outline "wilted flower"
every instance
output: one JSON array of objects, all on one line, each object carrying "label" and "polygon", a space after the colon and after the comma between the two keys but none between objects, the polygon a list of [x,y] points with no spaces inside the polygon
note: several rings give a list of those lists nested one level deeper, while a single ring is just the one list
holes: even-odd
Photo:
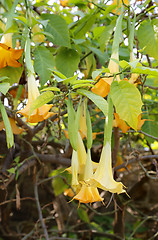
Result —
[{"label": "wilted flower", "polygon": [[32,104],[37,98],[40,94],[38,88],[36,84],[35,78],[33,73],[30,72],[28,76],[28,101],[26,107],[23,109],[18,111],[17,113],[19,113],[26,117],[28,122],[32,123],[36,123],[44,120],[55,114],[53,112],[49,112],[52,106],[52,104],[45,104],[42,106],[34,110],[30,116],[30,109]]}]

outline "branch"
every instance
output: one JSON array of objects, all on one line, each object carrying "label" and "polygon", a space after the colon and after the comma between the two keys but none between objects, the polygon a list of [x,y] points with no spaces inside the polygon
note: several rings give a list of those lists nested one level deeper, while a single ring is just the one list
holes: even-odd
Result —
[{"label": "branch", "polygon": [[46,226],[43,220],[43,217],[41,208],[39,200],[38,190],[38,186],[37,181],[38,175],[36,175],[35,180],[34,187],[34,191],[36,203],[38,211],[40,221],[44,232],[45,238],[47,240],[49,240],[49,238]]},{"label": "branch", "polygon": [[[35,165],[38,163],[37,158],[38,157],[41,162],[46,163],[50,162],[48,163],[56,164],[64,166],[70,166],[70,159],[66,158],[65,158],[61,155],[47,155],[36,153],[36,155],[37,157],[33,156],[32,153],[28,153],[28,155],[24,162],[18,169],[19,172],[17,173],[20,175],[26,171],[26,170]],[[5,182],[3,179],[2,185],[3,183],[3,187],[7,187],[15,178],[16,177],[16,173],[14,174],[12,174]]]}]

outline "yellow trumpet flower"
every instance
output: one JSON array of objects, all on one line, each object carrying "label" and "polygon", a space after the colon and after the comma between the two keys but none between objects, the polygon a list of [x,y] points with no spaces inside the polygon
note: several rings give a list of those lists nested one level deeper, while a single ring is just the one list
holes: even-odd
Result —
[{"label": "yellow trumpet flower", "polygon": [[87,154],[86,164],[85,166],[83,179],[81,188],[77,195],[75,195],[73,199],[75,199],[79,201],[79,203],[90,203],[98,201],[103,201],[103,198],[100,197],[98,190],[96,187],[86,186],[88,185],[84,184],[85,181],[92,177],[93,173],[93,168],[91,159],[90,150],[91,149],[88,149]]},{"label": "yellow trumpet flower", "polygon": [[[99,82],[94,85],[96,86],[91,89],[93,93],[95,93],[103,97],[106,97],[110,91],[110,88],[112,81],[113,83],[114,77],[107,77],[111,75],[119,72],[119,64],[116,62],[119,60],[119,56],[118,52],[116,53],[114,52],[111,56],[110,61],[108,67],[108,68],[110,71],[110,73],[106,73],[104,78],[103,76],[99,81]],[[116,80],[119,81],[120,81],[120,79],[119,75],[116,75]],[[115,60],[117,61],[114,61]]]},{"label": "yellow trumpet flower", "polygon": [[23,52],[23,49],[16,50],[12,48],[12,33],[7,33],[6,35],[5,33],[0,44],[0,68],[3,68],[7,66],[16,67],[21,67],[21,63],[20,63],[17,61],[21,56]]},{"label": "yellow trumpet flower", "polygon": [[36,83],[34,75],[31,71],[28,76],[28,101],[26,107],[23,109],[18,111],[17,113],[19,113],[26,117],[27,121],[28,122],[32,123],[36,123],[44,120],[55,114],[53,112],[49,112],[52,106],[52,104],[45,104],[42,106],[34,110],[30,116],[30,109],[32,104],[37,98],[40,94],[37,86]]},{"label": "yellow trumpet flower", "polygon": [[116,182],[113,178],[112,168],[111,153],[111,147],[109,142],[107,141],[104,147],[103,147],[100,159],[100,161],[96,170],[96,171],[90,179],[91,180],[86,181],[89,185],[93,187],[97,187],[110,192],[113,193],[117,193],[119,194],[125,192],[125,191],[123,188],[123,184],[120,182]]}]

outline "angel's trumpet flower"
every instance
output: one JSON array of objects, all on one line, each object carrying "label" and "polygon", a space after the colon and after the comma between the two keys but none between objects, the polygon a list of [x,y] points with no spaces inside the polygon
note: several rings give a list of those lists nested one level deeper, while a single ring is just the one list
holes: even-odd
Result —
[{"label": "angel's trumpet flower", "polygon": [[100,159],[100,161],[96,170],[96,171],[89,181],[86,181],[90,186],[97,187],[110,192],[113,193],[117,193],[119,194],[125,192],[125,191],[123,188],[123,184],[120,182],[116,182],[113,178],[112,168],[111,153],[111,147],[109,142],[107,141],[104,147],[103,147]]},{"label": "angel's trumpet flower", "polygon": [[84,171],[83,183],[80,190],[77,195],[75,195],[73,199],[75,199],[79,201],[79,203],[90,203],[98,201],[103,201],[103,198],[100,197],[98,190],[96,187],[86,186],[88,185],[84,184],[85,181],[92,177],[93,173],[93,168],[90,153],[90,149],[88,149],[86,163]]},{"label": "angel's trumpet flower", "polygon": [[34,75],[32,72],[29,72],[28,79],[28,101],[26,107],[23,109],[18,111],[17,113],[19,113],[26,117],[27,121],[31,123],[36,123],[44,120],[55,114],[53,112],[49,112],[52,106],[52,104],[45,104],[42,106],[34,110],[30,116],[30,110],[31,106],[33,103],[37,98],[40,94],[37,86],[36,83]]},{"label": "angel's trumpet flower", "polygon": [[21,63],[20,63],[17,61],[21,56],[23,52],[23,49],[16,50],[12,48],[12,33],[8,33],[3,35],[2,40],[0,44],[0,68],[3,68],[7,66],[16,67],[21,67]]}]

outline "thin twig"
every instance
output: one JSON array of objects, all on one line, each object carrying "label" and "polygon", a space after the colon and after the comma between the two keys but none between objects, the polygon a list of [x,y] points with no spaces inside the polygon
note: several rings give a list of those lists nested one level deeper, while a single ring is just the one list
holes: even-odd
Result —
[{"label": "thin twig", "polygon": [[38,175],[36,175],[35,180],[34,187],[34,191],[36,203],[38,211],[39,217],[43,230],[45,237],[46,240],[49,240],[49,238],[46,226],[44,222],[41,208],[39,200],[38,189],[38,182],[37,184]]}]

